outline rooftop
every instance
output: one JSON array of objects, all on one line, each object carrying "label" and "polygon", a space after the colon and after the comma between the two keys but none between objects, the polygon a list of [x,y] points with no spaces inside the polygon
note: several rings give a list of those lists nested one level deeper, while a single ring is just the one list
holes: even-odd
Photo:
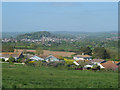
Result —
[{"label": "rooftop", "polygon": [[101,65],[107,69],[117,69],[119,67],[113,62],[115,61],[108,61],[104,63],[101,63]]},{"label": "rooftop", "polygon": [[87,55],[75,55],[75,57],[91,57],[93,56]]}]

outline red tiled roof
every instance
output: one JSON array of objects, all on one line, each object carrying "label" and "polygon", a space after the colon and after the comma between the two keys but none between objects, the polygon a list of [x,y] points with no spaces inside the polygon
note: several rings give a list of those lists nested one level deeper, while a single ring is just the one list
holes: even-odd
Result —
[{"label": "red tiled roof", "polygon": [[95,59],[91,60],[91,62],[101,62],[105,60],[102,59]]},{"label": "red tiled roof", "polygon": [[115,61],[108,61],[104,63],[101,63],[102,66],[106,68],[104,69],[113,69],[114,70],[118,68],[118,66],[113,62]]}]

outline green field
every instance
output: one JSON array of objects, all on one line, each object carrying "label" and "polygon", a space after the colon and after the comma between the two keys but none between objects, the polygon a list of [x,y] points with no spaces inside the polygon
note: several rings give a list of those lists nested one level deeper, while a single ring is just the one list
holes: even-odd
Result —
[{"label": "green field", "polygon": [[71,70],[63,69],[52,67],[36,67],[20,65],[4,64],[3,65],[3,77],[2,75],[3,80],[2,84],[3,88],[117,88],[118,86],[118,73],[114,72],[110,72],[98,71],[97,72],[93,71],[89,71]]}]

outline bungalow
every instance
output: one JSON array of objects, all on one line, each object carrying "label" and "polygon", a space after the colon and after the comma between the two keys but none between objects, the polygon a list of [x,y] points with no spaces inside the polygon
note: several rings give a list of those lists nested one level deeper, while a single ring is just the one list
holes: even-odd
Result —
[{"label": "bungalow", "polygon": [[58,61],[60,60],[55,57],[51,55],[45,58],[46,63],[47,62],[54,61]]},{"label": "bungalow", "polygon": [[101,59],[93,59],[92,61],[91,59],[91,63],[98,64],[106,62],[105,60]]},{"label": "bungalow", "polygon": [[102,66],[106,69],[116,70],[118,67],[115,62],[114,64],[114,62],[115,61],[108,61],[104,63],[101,63]]},{"label": "bungalow", "polygon": [[32,61],[40,61],[44,60],[44,59],[37,56],[34,56],[30,58]]},{"label": "bungalow", "polygon": [[8,62],[9,57],[11,56],[15,58],[15,60],[20,59],[18,58],[23,58],[24,57],[23,53],[2,53],[2,56],[0,58],[4,58],[6,62],[7,60]]},{"label": "bungalow", "polygon": [[74,58],[72,59],[77,60],[92,60],[92,56],[86,55],[76,55],[72,57]]}]

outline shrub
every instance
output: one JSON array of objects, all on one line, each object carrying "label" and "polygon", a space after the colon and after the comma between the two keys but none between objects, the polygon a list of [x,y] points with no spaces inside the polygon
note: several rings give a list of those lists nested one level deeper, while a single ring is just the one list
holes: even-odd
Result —
[{"label": "shrub", "polygon": [[23,62],[22,61],[21,57],[20,59],[17,59],[18,64],[19,63]]},{"label": "shrub", "polygon": [[59,57],[60,60],[64,60],[64,57],[60,56]]},{"label": "shrub", "polygon": [[3,58],[1,59],[0,60],[0,61],[5,62],[5,59]]},{"label": "shrub", "polygon": [[64,58],[65,63],[69,65],[75,64],[73,62],[75,61],[71,59],[68,59]]},{"label": "shrub", "polygon": [[11,63],[15,62],[15,58],[11,56],[10,57],[8,60],[9,60],[9,63]]}]

